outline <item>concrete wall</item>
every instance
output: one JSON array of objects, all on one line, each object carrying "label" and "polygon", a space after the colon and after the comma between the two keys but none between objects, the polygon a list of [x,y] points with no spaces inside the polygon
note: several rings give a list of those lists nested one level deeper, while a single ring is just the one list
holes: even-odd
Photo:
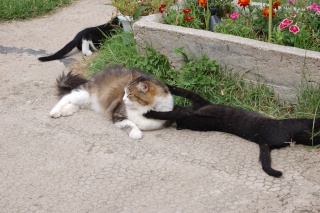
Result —
[{"label": "concrete wall", "polygon": [[174,49],[184,47],[186,51],[195,54],[198,58],[203,54],[207,54],[209,58],[217,60],[231,68],[233,72],[238,73],[246,79],[262,82],[273,87],[276,93],[282,98],[289,100],[294,100],[297,94],[302,87],[302,83],[306,80],[310,82],[319,82],[320,78],[320,52],[308,51],[299,48],[287,47],[235,36],[216,33],[207,31],[163,24],[161,16],[157,14],[141,18],[133,25],[133,29],[136,41],[141,51],[148,45],[152,45],[156,50],[168,57],[173,67],[179,67],[183,65],[183,56],[173,54]]}]

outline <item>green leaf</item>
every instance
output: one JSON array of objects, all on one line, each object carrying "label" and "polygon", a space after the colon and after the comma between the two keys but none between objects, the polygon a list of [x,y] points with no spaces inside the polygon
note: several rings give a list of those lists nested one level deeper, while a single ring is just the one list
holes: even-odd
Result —
[{"label": "green leaf", "polygon": [[139,7],[135,12],[133,15],[133,19],[136,20],[141,16],[142,12],[143,12],[147,9],[151,7],[149,4],[148,5]]}]

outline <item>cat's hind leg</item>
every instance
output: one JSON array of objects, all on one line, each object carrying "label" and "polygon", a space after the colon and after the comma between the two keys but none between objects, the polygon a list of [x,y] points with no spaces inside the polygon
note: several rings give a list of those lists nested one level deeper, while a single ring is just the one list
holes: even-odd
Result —
[{"label": "cat's hind leg", "polygon": [[84,107],[89,105],[90,101],[90,96],[88,92],[84,89],[76,89],[78,90],[73,90],[71,93],[64,96],[59,101],[50,112],[49,115],[54,118],[57,118],[63,116],[69,116],[76,112],[80,107]]},{"label": "cat's hind leg", "polygon": [[85,56],[89,56],[92,55],[92,51],[90,49],[90,41],[89,41],[85,39],[83,39],[82,42],[82,52]]},{"label": "cat's hind leg", "polygon": [[142,132],[138,127],[136,124],[131,121],[127,119],[117,122],[115,122],[115,125],[119,128],[131,127],[132,128],[129,134],[129,137],[133,139],[141,139],[142,137]]},{"label": "cat's hind leg", "polygon": [[98,51],[98,50],[92,41],[91,39],[89,42],[89,48],[92,52],[97,51]]}]

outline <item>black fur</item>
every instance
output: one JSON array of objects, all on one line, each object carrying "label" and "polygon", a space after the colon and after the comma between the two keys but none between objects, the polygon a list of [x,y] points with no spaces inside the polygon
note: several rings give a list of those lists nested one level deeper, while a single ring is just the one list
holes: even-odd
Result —
[{"label": "black fur", "polygon": [[[50,61],[54,60],[61,59],[76,47],[81,51],[82,49],[82,41],[83,39],[87,40],[91,40],[96,48],[99,49],[102,41],[103,41],[108,37],[112,36],[113,35],[115,31],[114,31],[118,26],[119,28],[120,22],[118,18],[115,18],[106,24],[101,25],[94,27],[87,28],[81,31],[68,43],[61,49],[57,52],[52,55],[38,58],[41,61]],[[93,51],[93,50],[90,46],[90,50]]]},{"label": "black fur", "polygon": [[173,111],[167,112],[161,112],[151,111],[145,114],[145,117],[150,118],[166,120],[174,120],[177,125],[177,129],[189,129],[197,131],[218,131],[230,133],[258,144],[260,148],[260,160],[262,165],[262,169],[269,175],[276,177],[280,177],[283,173],[271,168],[271,150],[277,148],[288,146],[290,142],[294,141],[298,144],[310,146],[320,144],[320,136],[313,137],[313,145],[311,140],[312,136],[311,133],[314,123],[314,129],[320,129],[320,118],[312,119],[284,119],[280,120],[264,117],[257,113],[233,107],[213,104],[203,98],[198,94],[192,91],[187,90],[168,85],[172,94],[187,98],[193,103],[189,107],[176,106]]},{"label": "black fur", "polygon": [[79,76],[80,75],[72,74],[70,71],[66,76],[64,73],[57,79],[57,84],[56,84],[58,91],[59,98],[71,92],[71,90],[75,89],[80,86],[88,82],[88,80]]}]

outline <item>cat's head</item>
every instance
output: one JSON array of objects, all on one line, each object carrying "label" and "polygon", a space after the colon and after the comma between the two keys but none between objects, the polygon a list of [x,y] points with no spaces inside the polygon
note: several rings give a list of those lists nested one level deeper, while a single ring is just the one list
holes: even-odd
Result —
[{"label": "cat's head", "polygon": [[165,84],[154,78],[147,76],[141,76],[137,78],[132,80],[125,88],[125,93],[123,97],[123,102],[125,103],[126,107],[133,108],[142,108],[147,109],[149,110],[154,108],[158,103],[160,99],[168,99],[172,98],[171,93],[170,93],[168,88]]}]

